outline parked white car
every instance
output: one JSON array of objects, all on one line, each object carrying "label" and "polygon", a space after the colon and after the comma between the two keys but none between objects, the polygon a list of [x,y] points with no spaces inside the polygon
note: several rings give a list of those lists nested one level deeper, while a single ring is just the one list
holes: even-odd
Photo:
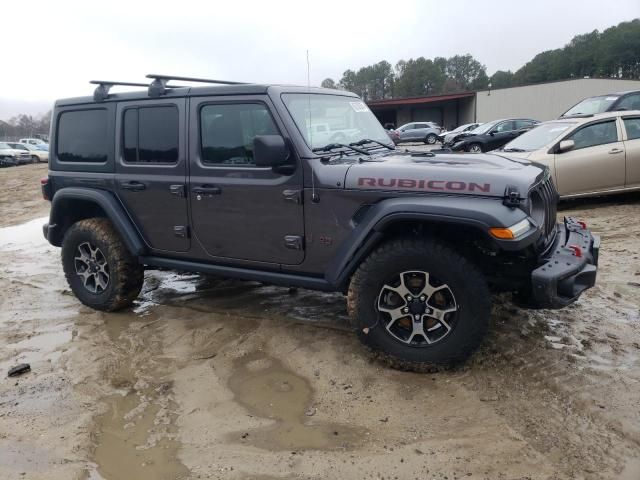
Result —
[{"label": "parked white car", "polygon": [[[49,154],[48,149],[46,150],[41,149],[34,145],[26,143],[21,143],[7,142],[9,146],[17,150],[20,150],[28,152],[33,162],[42,162],[46,163],[49,159]],[[45,145],[44,143],[40,145]]]},{"label": "parked white car", "polygon": [[13,166],[32,162],[33,160],[31,155],[23,150],[14,148],[6,142],[0,142],[0,166]]},{"label": "parked white car", "polygon": [[41,139],[37,138],[23,138],[19,140],[19,143],[35,145],[36,145],[47,143]]},{"label": "parked white car", "polygon": [[557,189],[562,198],[610,194],[633,190],[640,190],[640,110],[634,111],[618,111],[578,117],[561,118],[557,120],[542,123],[508,143],[501,149],[494,152],[506,156],[523,158],[547,165],[550,169]]}]

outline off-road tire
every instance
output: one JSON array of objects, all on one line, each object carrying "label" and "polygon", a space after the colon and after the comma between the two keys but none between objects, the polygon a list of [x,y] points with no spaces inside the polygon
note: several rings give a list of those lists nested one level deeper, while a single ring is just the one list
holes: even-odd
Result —
[{"label": "off-road tire", "polygon": [[[104,218],[91,218],[77,222],[69,228],[64,237],[61,251],[63,267],[68,284],[75,295],[82,303],[96,310],[109,311],[115,311],[129,306],[140,293],[144,279],[144,269],[129,252],[109,220]],[[86,288],[82,279],[76,271],[75,259],[79,246],[87,242],[96,246],[104,256],[109,272],[109,281],[103,292],[93,293]]]},{"label": "off-road tire", "polygon": [[[362,263],[352,277],[348,291],[347,301],[350,320],[356,329],[360,339],[372,352],[374,356],[393,368],[419,372],[432,371],[453,366],[467,359],[478,347],[487,331],[490,315],[490,292],[485,278],[475,265],[449,248],[431,239],[417,238],[401,238],[386,242],[371,253]],[[451,287],[458,305],[455,322],[449,334],[439,342],[432,345],[417,347],[411,346],[398,340],[387,331],[377,306],[377,299],[383,285],[391,275],[410,270],[421,270],[436,276]]]},{"label": "off-road tire", "polygon": [[424,142],[425,144],[432,145],[436,144],[437,140],[437,136],[434,134],[428,134],[425,139]]}]

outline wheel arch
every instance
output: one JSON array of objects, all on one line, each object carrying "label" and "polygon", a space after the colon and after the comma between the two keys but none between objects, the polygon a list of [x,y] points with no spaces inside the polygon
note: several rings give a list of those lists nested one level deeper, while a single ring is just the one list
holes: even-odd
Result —
[{"label": "wheel arch", "polygon": [[109,219],[120,236],[130,253],[135,256],[144,255],[146,247],[133,223],[122,206],[112,194],[106,191],[72,187],[68,187],[57,191],[52,200],[49,223],[46,232],[46,237],[53,246],[61,246],[65,233],[76,222],[84,219],[96,217],[104,217]]},{"label": "wheel arch", "polygon": [[515,224],[528,216],[522,210],[506,208],[499,199],[475,197],[469,198],[444,196],[439,198],[397,198],[385,200],[373,205],[364,207],[354,217],[355,228],[339,249],[337,254],[329,264],[325,276],[326,280],[342,291],[346,290],[350,277],[368,254],[384,241],[421,230],[431,235],[454,241],[458,238],[475,239],[488,242],[499,248],[507,250],[518,250],[534,242],[537,237],[535,233],[517,242],[499,241],[491,237],[488,230],[492,227],[505,227]]}]

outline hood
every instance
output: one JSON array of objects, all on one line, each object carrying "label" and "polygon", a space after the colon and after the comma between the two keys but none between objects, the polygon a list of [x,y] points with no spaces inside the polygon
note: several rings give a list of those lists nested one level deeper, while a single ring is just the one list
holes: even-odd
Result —
[{"label": "hood", "polygon": [[508,157],[516,159],[528,159],[532,156],[530,155],[534,152],[529,151],[523,152],[506,152],[501,150],[497,150],[493,153],[500,155],[508,156]]},{"label": "hood", "polygon": [[455,194],[464,194],[503,197],[508,186],[516,187],[522,196],[526,196],[529,188],[541,178],[544,172],[544,168],[529,161],[501,154],[443,154],[429,155],[424,152],[404,152],[375,157],[352,165],[348,170],[345,179],[345,188],[352,189],[425,192]]}]

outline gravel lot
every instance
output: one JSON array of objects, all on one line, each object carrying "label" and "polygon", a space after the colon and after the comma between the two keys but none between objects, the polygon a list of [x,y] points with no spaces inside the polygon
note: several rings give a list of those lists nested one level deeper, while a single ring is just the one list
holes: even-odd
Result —
[{"label": "gravel lot", "polygon": [[[523,311],[511,305],[506,298],[496,298],[490,333],[480,351],[463,367],[442,373],[423,375],[393,371],[371,360],[346,326],[345,302],[341,295],[299,291],[247,282],[218,281],[191,274],[147,271],[144,291],[133,310],[107,315],[83,307],[68,290],[59,261],[59,250],[45,243],[40,228],[49,206],[39,199],[39,177],[46,175],[46,165],[31,165],[0,170],[0,372],[0,478],[59,479],[318,479],[323,478],[448,479],[639,479],[640,470],[640,194],[564,203],[559,214],[583,217],[603,239],[598,284],[571,307],[558,311]],[[6,378],[8,367],[26,360],[33,371],[17,378]]]}]

